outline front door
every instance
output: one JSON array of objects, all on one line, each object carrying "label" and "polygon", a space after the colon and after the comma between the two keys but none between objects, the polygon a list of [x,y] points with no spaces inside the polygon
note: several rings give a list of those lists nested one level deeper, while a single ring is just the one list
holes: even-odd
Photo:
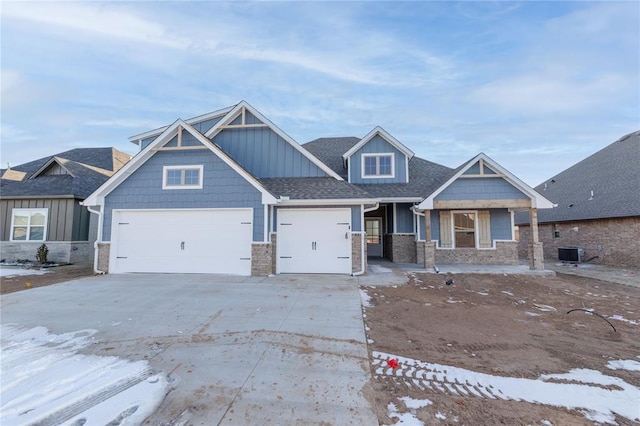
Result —
[{"label": "front door", "polygon": [[367,243],[367,256],[374,257],[382,257],[383,253],[382,246],[382,218],[365,218],[365,227]]}]

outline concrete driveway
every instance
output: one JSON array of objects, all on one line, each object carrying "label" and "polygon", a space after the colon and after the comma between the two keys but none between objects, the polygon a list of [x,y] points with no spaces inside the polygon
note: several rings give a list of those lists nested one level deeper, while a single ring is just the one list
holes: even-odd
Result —
[{"label": "concrete driveway", "polygon": [[147,360],[152,368],[167,375],[172,388],[146,424],[199,425],[232,424],[378,424],[372,405],[369,365],[357,278],[338,276],[285,275],[266,278],[249,278],[203,275],[140,275],[136,274],[93,277],[1,296],[1,321],[25,327],[45,326],[53,333],[68,333],[86,329],[98,330],[93,336],[96,342],[82,352],[86,354],[115,356],[132,361]]}]

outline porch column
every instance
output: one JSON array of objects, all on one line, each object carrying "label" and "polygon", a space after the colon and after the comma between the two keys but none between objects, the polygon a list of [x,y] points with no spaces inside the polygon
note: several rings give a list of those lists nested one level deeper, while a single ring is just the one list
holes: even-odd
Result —
[{"label": "porch column", "polygon": [[424,248],[424,265],[425,269],[429,269],[435,267],[435,244],[432,240],[431,225],[431,210],[425,210],[424,212],[425,232],[424,237],[425,241]]},{"label": "porch column", "polygon": [[530,222],[531,240],[528,252],[529,256],[529,266],[531,270],[544,270],[544,265],[543,244],[539,241],[538,228],[538,219],[537,208],[530,208]]}]

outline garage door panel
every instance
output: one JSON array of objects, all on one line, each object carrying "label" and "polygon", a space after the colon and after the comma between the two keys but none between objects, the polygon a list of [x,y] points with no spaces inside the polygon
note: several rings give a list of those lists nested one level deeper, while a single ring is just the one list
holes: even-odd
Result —
[{"label": "garage door panel", "polygon": [[351,242],[350,209],[296,209],[286,210],[279,210],[277,255],[278,267],[278,272],[283,273],[351,273]]},{"label": "garage door panel", "polygon": [[115,238],[112,242],[114,255],[114,272],[155,272],[178,273],[223,273],[245,275],[250,275],[251,267],[252,218],[253,214],[252,209],[218,210],[114,211]]}]

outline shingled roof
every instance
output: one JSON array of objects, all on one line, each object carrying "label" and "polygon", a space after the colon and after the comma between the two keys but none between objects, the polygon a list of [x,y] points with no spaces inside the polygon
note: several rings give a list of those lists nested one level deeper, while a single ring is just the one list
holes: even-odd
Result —
[{"label": "shingled roof", "polygon": [[[409,163],[409,183],[381,184],[354,184],[359,188],[367,192],[371,197],[380,198],[425,198],[446,181],[454,173],[453,169],[423,159],[415,156]],[[361,140],[355,137],[335,137],[316,139],[302,146],[326,164],[344,179],[348,179],[348,171],[344,165],[342,155]]]},{"label": "shingled roof", "polygon": [[[640,216],[640,130],[627,135],[544,182],[534,189],[559,206],[552,209],[539,210],[537,220],[541,223]],[[528,214],[518,214],[515,219],[518,224],[528,224]]]},{"label": "shingled roof", "polygon": [[320,178],[316,177],[307,177],[305,178],[266,178],[258,180],[264,187],[276,197],[284,196],[294,200],[305,200],[318,199],[322,200],[341,199],[367,199],[372,197],[369,193],[345,181],[341,181],[331,177]]},{"label": "shingled roof", "polygon": [[[0,198],[4,199],[18,197],[44,197],[73,196],[77,198],[84,199],[107,180],[113,173],[119,169],[130,159],[129,155],[112,148],[78,148],[15,166],[12,166],[10,170],[3,170],[0,182]],[[59,174],[49,175],[43,173],[49,164],[53,166],[55,162],[67,170],[68,174]]]}]

